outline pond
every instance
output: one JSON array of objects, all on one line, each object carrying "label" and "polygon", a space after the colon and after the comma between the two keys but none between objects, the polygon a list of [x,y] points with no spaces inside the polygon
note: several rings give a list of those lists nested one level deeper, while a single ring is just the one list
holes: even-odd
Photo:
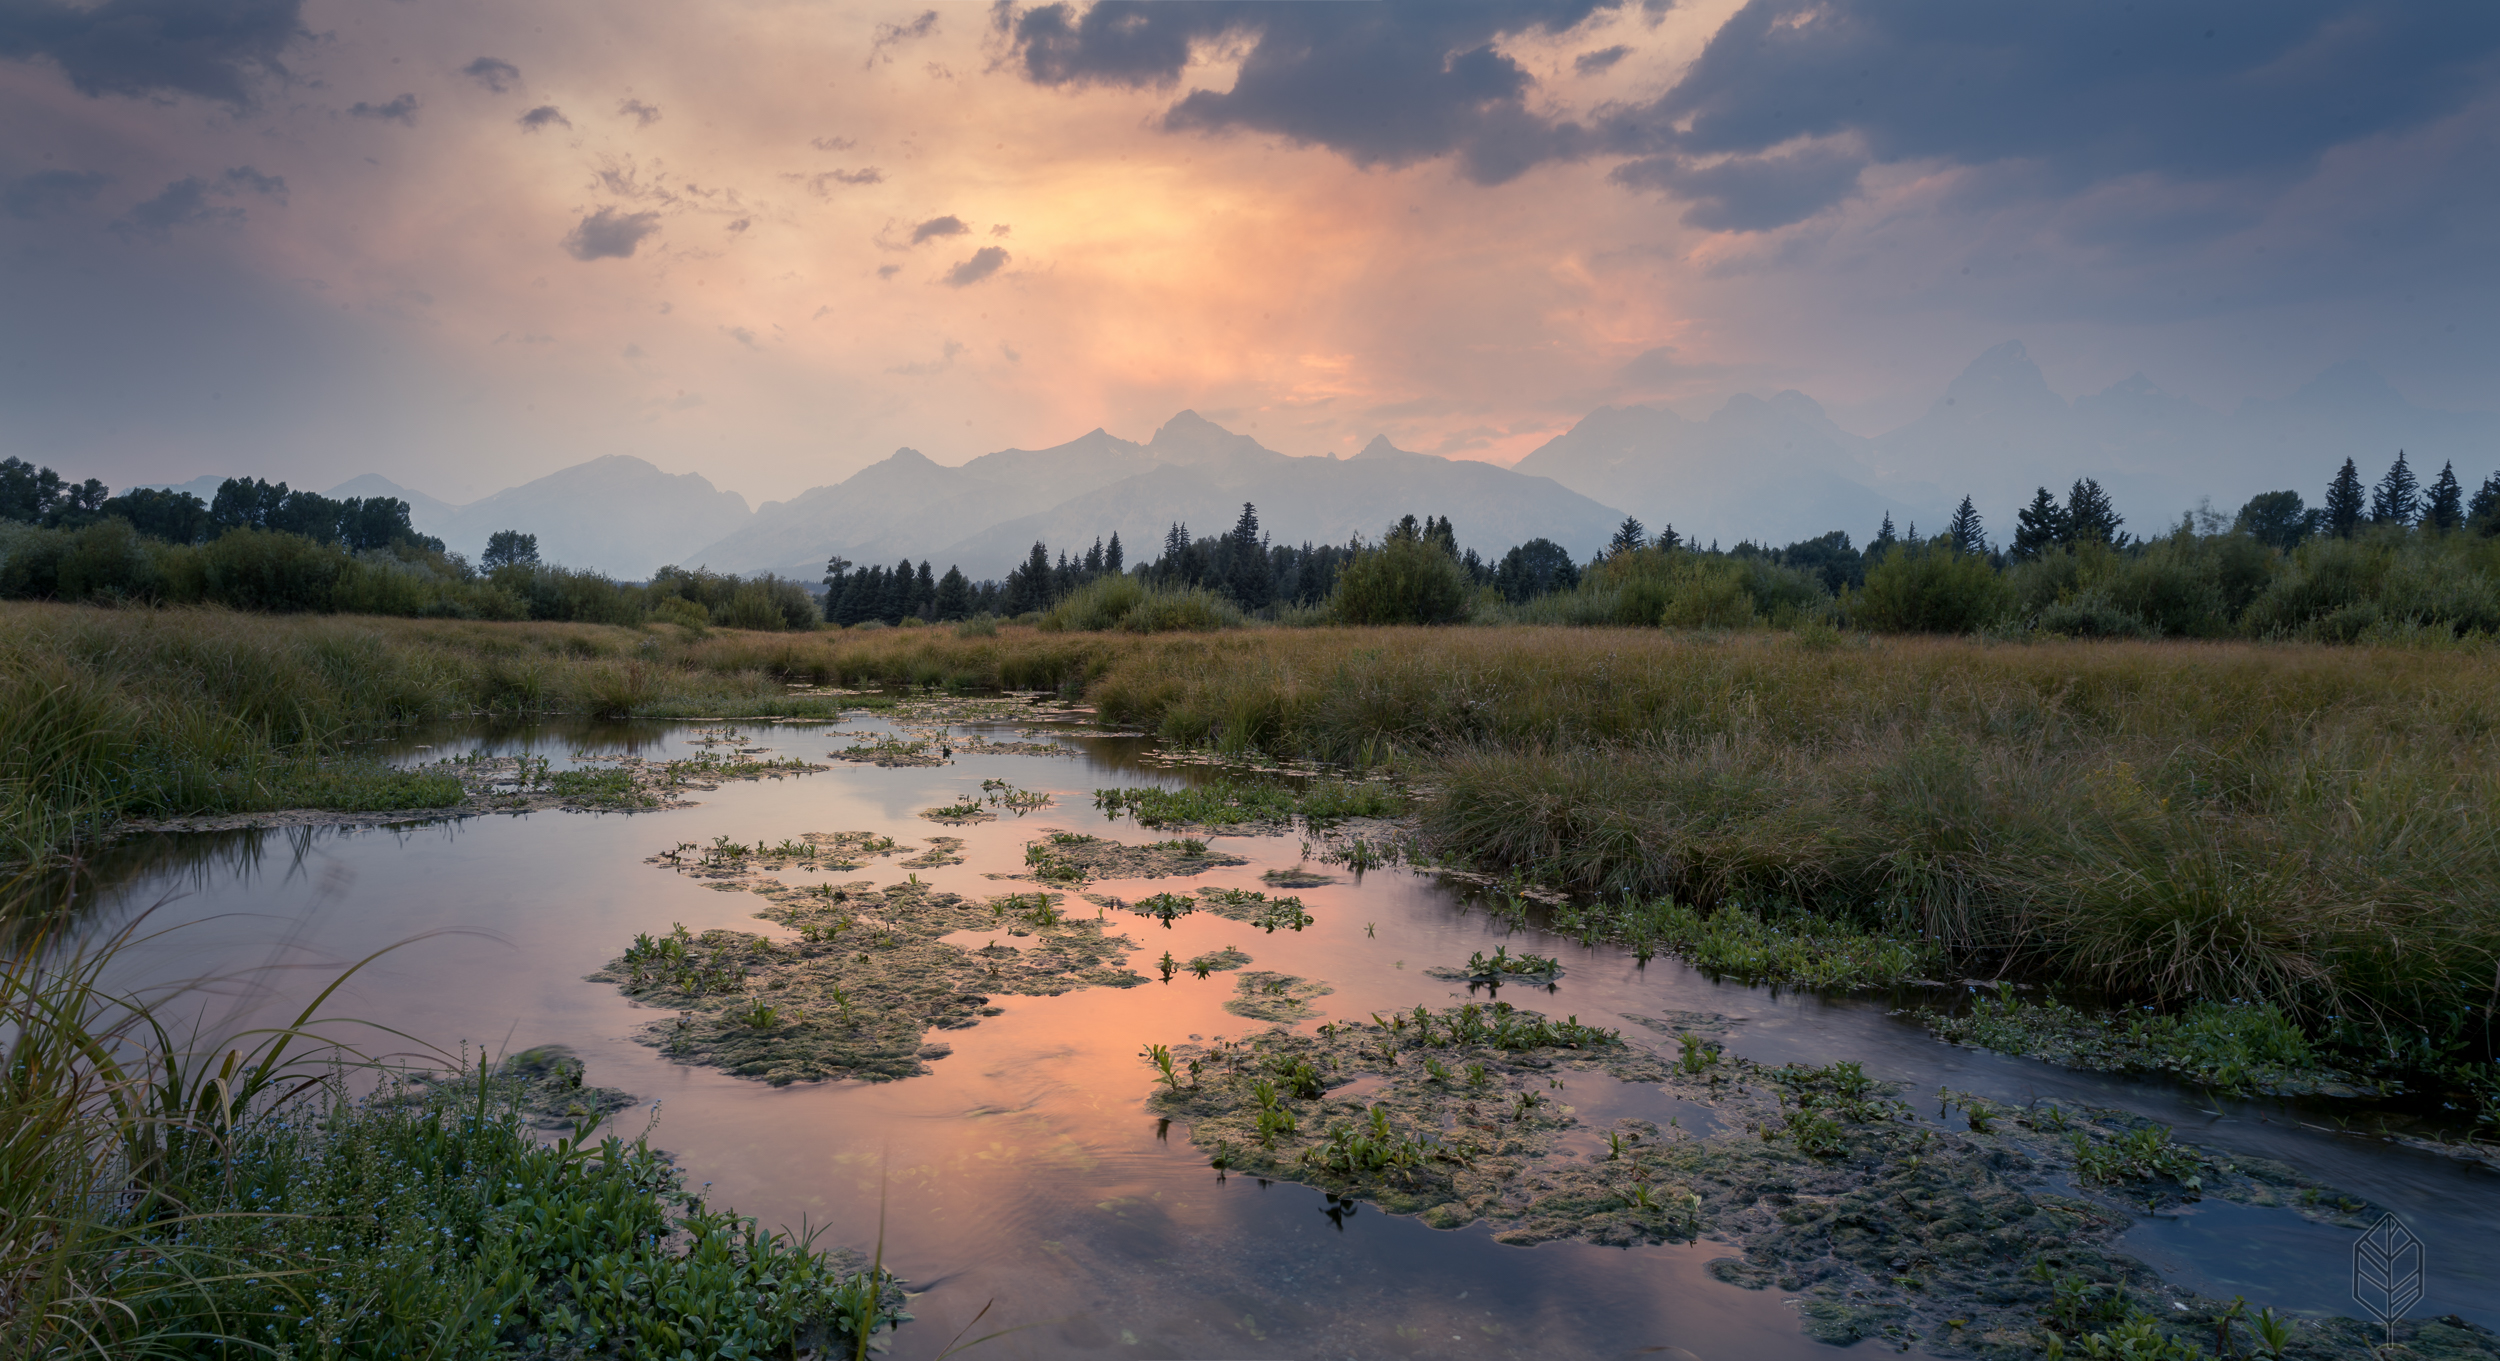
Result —
[{"label": "pond", "polygon": [[[566,1044],[585,1060],[588,1081],[635,1094],[615,1127],[629,1135],[646,1125],[718,1204],[883,1254],[918,1294],[893,1355],[934,1357],[962,1330],[1019,1329],[972,1352],[997,1357],[1815,1357],[1830,1350],[1803,1331],[1794,1290],[1737,1288],[1711,1273],[1727,1242],[1505,1244],[1486,1223],[1447,1229],[1287,1181],[1217,1172],[1180,1122],[1155,1113],[1148,1044],[1206,1053],[1267,1028],[1225,1006],[1244,994],[1239,967],[1160,978],[1153,961],[1246,953],[1250,970],[1323,983],[1294,1029],[1486,1000],[1483,989],[1429,975],[1500,946],[1562,960],[1557,982],[1505,986],[1502,1001],[1608,1028],[1671,1058],[1676,1039],[1631,1017],[1721,1016],[1727,1054],[1769,1065],[1856,1060],[1942,1130],[1938,1087],[2016,1106],[2047,1099],[2137,1111],[2212,1149],[2279,1161],[2404,1220],[2429,1245],[2430,1291],[2414,1312],[2500,1326],[2499,1179],[2480,1167],[2341,1133],[2317,1108],[2064,1070],[1941,1044],[1874,1001],[1718,983],[1665,957],[1649,960],[1494,920],[1433,875],[1312,865],[1301,834],[1214,837],[1217,864],[1181,879],[1096,880],[1064,895],[1069,911],[1093,916],[1084,892],[1131,903],[1176,886],[1275,891],[1270,872],[1313,869],[1330,881],[1291,888],[1311,919],[1305,930],[1271,930],[1219,913],[1104,913],[1102,935],[1127,938],[1140,985],[992,995],[978,1022],[931,1033],[924,1074],[895,1081],[761,1082],[675,1059],[647,1033],[676,1011],[642,1004],[599,974],[639,935],[730,930],[793,943],[801,932],[757,917],[770,899],[654,858],[686,844],[769,845],[847,831],[894,839],[902,851],[847,870],[779,872],[787,887],[913,880],[974,904],[1022,890],[1028,843],[1062,832],[1136,844],[1161,838],[1095,809],[1095,788],[1203,780],[1204,766],[1163,761],[1143,738],[1095,735],[1065,711],[1039,737],[1035,720],[955,731],[1063,747],[1058,757],[955,749],[946,765],[879,765],[826,757],[893,732],[875,717],[828,725],[741,725],[735,746],[830,768],[692,791],[694,806],[626,815],[539,811],[405,826],[159,836],[125,847],[119,879],[91,919],[99,930],[148,909],[151,938],[123,960],[135,984],[201,987],[193,1004],[210,1029],[268,1022],[377,949],[329,1009],[378,1028],[349,1036],[374,1051],[408,1052],[388,1031],[474,1052]],[[2345,1313],[2350,1233],[2283,1210],[2210,1201],[2133,1215],[2120,1245],[2184,1288],[2302,1313]],[[438,731],[384,748],[399,761],[465,754],[672,758],[720,748],[706,724],[636,724]],[[1587,1071],[1556,1078],[1556,1100],[1579,1114],[1563,1152],[1594,1159],[1608,1123],[1635,1119],[1698,1138],[1726,1117],[1684,1095]],[[985,779],[1055,796],[1051,805],[957,826],[931,822],[921,810],[980,796]],[[958,861],[905,870],[900,860],[942,835],[962,839]],[[976,927],[930,949],[1037,943]]]}]

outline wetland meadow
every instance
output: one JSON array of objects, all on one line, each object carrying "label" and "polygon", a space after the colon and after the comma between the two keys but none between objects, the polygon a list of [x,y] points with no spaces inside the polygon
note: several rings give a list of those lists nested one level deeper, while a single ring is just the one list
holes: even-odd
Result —
[{"label": "wetland meadow", "polygon": [[[1254,629],[1201,637],[923,629],[807,635],[6,605],[10,764],[11,911],[6,1328],[22,1355],[666,1356],[1613,1357],[2500,1356],[2493,1061],[2495,660],[2484,648],[1967,640],[1586,629]],[[2420,1242],[2423,1296],[2389,1329],[2352,1298],[2353,1243],[2391,1214]]]}]

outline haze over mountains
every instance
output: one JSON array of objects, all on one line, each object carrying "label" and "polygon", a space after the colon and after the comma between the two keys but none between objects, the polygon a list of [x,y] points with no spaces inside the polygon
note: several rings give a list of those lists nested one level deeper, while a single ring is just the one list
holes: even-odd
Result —
[{"label": "haze over mountains", "polygon": [[[1175,520],[1201,535],[1227,530],[1247,499],[1277,541],[1342,542],[1356,533],[1373,538],[1402,513],[1449,515],[1463,544],[1490,555],[1542,535],[1587,558],[1627,513],[1700,542],[1788,542],[1842,528],[1862,544],[1885,516],[1937,530],[1967,492],[2000,540],[2035,486],[2098,477],[2136,532],[2155,532],[2204,496],[2226,512],[2257,491],[2291,487],[2314,502],[2340,460],[2353,456],[2373,479],[2402,447],[2425,482],[2450,458],[2470,486],[2500,462],[2500,416],[2417,408],[2364,365],[2336,365],[2280,401],[2251,401],[2227,415],[2163,391],[2140,375],[2070,401],[2054,391],[2018,341],[1982,353],[1916,421],[1872,438],[1842,429],[1806,394],[1738,395],[1701,421],[1656,406],[1602,407],[1510,468],[1401,451],[1380,438],[1351,458],[1287,456],[1184,410],[1140,444],[1097,429],[1051,449],[1007,449],[949,468],[906,448],[838,483],[755,508],[696,473],[670,475],[633,456],[606,456],[457,507],[368,473],[328,493],[408,499],[416,526],[473,556],[498,528],[537,533],[545,559],[638,578],[669,562],[814,579],[832,553],[866,564],[929,559],[982,578],[1003,575],[1035,540],[1075,551],[1117,531],[1133,562],[1154,555]],[[190,487],[213,496],[215,478]]]}]

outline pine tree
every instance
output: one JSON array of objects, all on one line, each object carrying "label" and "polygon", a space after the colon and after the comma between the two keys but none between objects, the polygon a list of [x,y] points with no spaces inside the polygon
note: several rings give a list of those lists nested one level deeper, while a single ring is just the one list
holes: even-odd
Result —
[{"label": "pine tree", "polygon": [[2329,532],[2340,538],[2350,538],[2361,519],[2365,498],[2354,461],[2348,458],[2331,482],[2326,494],[2323,510]]},{"label": "pine tree", "polygon": [[2462,488],[2455,475],[2452,461],[2444,465],[2424,503],[2422,519],[2425,526],[2439,533],[2453,532],[2462,526],[2464,519],[2464,501]]},{"label": "pine tree", "polygon": [[2043,486],[2037,489],[2034,501],[2018,512],[2017,531],[2010,551],[2016,560],[2033,560],[2053,548],[2064,545],[2069,539],[2066,516],[2053,494]]},{"label": "pine tree", "polygon": [[2467,523],[2483,534],[2500,533],[2500,472],[2495,472],[2487,478],[2474,495],[2468,507]]},{"label": "pine tree", "polygon": [[1670,523],[1663,526],[1652,542],[1653,546],[1663,552],[1674,551],[1683,545],[1683,538]]},{"label": "pine tree", "polygon": [[1605,555],[1609,557],[1637,550],[1646,543],[1646,529],[1638,519],[1627,515],[1613,535],[1606,548]]},{"label": "pine tree", "polygon": [[2078,479],[2071,487],[2064,513],[2069,542],[2078,544],[2095,543],[2114,546],[2121,542],[2120,528],[2125,521],[2116,513],[2108,496],[2094,478]]},{"label": "pine tree", "polygon": [[1878,532],[1869,543],[1865,553],[1866,560],[1871,564],[1879,560],[1883,554],[1901,541],[1888,510],[1884,516]]},{"label": "pine tree", "polygon": [[1110,574],[1120,574],[1123,570],[1124,555],[1119,536],[1115,530],[1111,535],[1105,549],[1104,562],[1104,570]]},{"label": "pine tree", "polygon": [[932,569],[932,563],[924,560],[918,567],[913,594],[913,615],[926,621],[934,620],[936,612],[936,585]]},{"label": "pine tree", "polygon": [[1241,515],[1225,541],[1225,592],[1246,611],[1262,608],[1272,601],[1272,578],[1267,553],[1263,544],[1254,505],[1245,500]]},{"label": "pine tree", "polygon": [[1084,558],[1084,571],[1089,577],[1099,575],[1103,569],[1104,545],[1102,539],[1098,536]]},{"label": "pine tree", "polygon": [[973,592],[969,581],[958,567],[950,565],[950,569],[936,584],[933,610],[937,621],[954,622],[968,618],[971,612]]},{"label": "pine tree", "polygon": [[2408,467],[2405,454],[2400,450],[2397,459],[2373,491],[2370,507],[2370,517],[2373,523],[2410,525],[2422,510],[2418,480]]},{"label": "pine tree", "polygon": [[1955,552],[1979,556],[1986,552],[1987,547],[1982,520],[1971,497],[1966,495],[1960,503],[1948,527],[1947,535]]},{"label": "pine tree", "polygon": [[1454,527],[1446,517],[1428,517],[1423,535],[1424,541],[1438,546],[1453,558],[1458,556]]}]

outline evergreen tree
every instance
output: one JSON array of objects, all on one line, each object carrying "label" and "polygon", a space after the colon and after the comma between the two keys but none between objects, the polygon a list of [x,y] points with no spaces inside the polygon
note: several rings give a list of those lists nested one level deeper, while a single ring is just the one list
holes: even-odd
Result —
[{"label": "evergreen tree", "polygon": [[1646,529],[1638,519],[1627,515],[1609,541],[1603,555],[1609,557],[1637,550],[1646,544]]},{"label": "evergreen tree", "polygon": [[1453,524],[1445,517],[1427,517],[1423,535],[1424,541],[1435,545],[1455,559],[1459,556]]},{"label": "evergreen tree", "polygon": [[2323,510],[2328,531],[2337,537],[2349,538],[2359,523],[2364,507],[2364,494],[2354,461],[2348,458],[2331,482],[2325,497]]},{"label": "evergreen tree", "polygon": [[1901,541],[1888,511],[1884,515],[1878,532],[1870,542],[1865,552],[1865,559],[1871,565],[1880,559],[1883,554]]},{"label": "evergreen tree", "polygon": [[1654,547],[1663,552],[1671,552],[1683,546],[1683,538],[1670,523],[1663,526],[1652,542]]},{"label": "evergreen tree", "polygon": [[1110,537],[1104,553],[1104,570],[1110,574],[1120,574],[1123,570],[1124,555],[1118,533],[1114,531]]},{"label": "evergreen tree", "polygon": [[931,562],[924,560],[918,567],[913,594],[913,615],[927,621],[936,618],[936,588]]},{"label": "evergreen tree", "polygon": [[828,590],[828,604],[835,598],[835,593],[841,589],[853,564],[850,560],[835,555],[828,558],[822,582]]},{"label": "evergreen tree", "polygon": [[2439,533],[2453,532],[2462,526],[2464,519],[2464,501],[2462,488],[2455,475],[2452,461],[2445,464],[2424,503],[2422,519],[2426,526]]},{"label": "evergreen tree", "polygon": [[1261,609],[1273,601],[1273,585],[1269,562],[1254,505],[1245,501],[1235,526],[1225,537],[1221,546],[1224,593],[1245,610]]},{"label": "evergreen tree", "polygon": [[2487,477],[2468,505],[2467,522],[2479,532],[2485,534],[2500,533],[2500,470]]},{"label": "evergreen tree", "polygon": [[2308,509],[2297,492],[2287,490],[2259,494],[2244,505],[2234,522],[2234,528],[2271,547],[2288,551],[2313,532],[2319,514]]},{"label": "evergreen tree", "polygon": [[1052,602],[1052,564],[1046,545],[1038,540],[1033,546],[1025,563],[1011,573],[1005,587],[1004,612],[1012,616],[1047,609]]},{"label": "evergreen tree", "polygon": [[2070,489],[2064,513],[2068,542],[2077,544],[2092,543],[2115,546],[2122,541],[2119,531],[2124,522],[2116,513],[2110,499],[2094,478],[2078,479]]},{"label": "evergreen tree", "polygon": [[2045,486],[2040,486],[2030,504],[2018,512],[2017,528],[2010,554],[2019,561],[2036,559],[2050,549],[2064,545],[2069,537],[2065,512]]},{"label": "evergreen tree", "polygon": [[1100,574],[1103,568],[1104,545],[1099,535],[1084,558],[1084,570],[1089,577]]},{"label": "evergreen tree", "polygon": [[933,594],[935,619],[941,622],[954,622],[968,618],[972,612],[973,596],[971,584],[958,567],[951,565],[949,571],[937,581]]},{"label": "evergreen tree", "polygon": [[2400,450],[2398,457],[2373,491],[2370,507],[2370,518],[2374,523],[2410,525],[2422,510],[2418,480],[2408,467],[2405,453]]},{"label": "evergreen tree", "polygon": [[1988,550],[1981,518],[1971,497],[1966,495],[1962,500],[1948,526],[1947,535],[1955,552],[1982,556]]},{"label": "evergreen tree", "polygon": [[912,612],[915,577],[912,562],[906,557],[900,561],[885,579],[878,616],[890,625],[897,625]]}]

